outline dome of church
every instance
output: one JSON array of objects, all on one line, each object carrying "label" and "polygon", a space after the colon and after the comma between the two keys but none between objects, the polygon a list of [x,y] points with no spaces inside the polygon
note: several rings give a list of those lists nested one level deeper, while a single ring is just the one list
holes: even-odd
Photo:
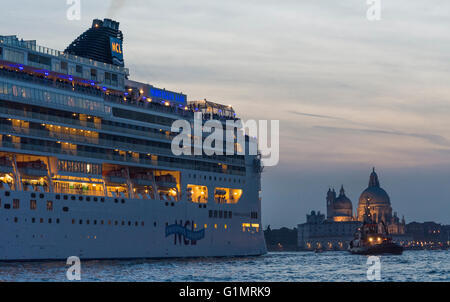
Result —
[{"label": "dome of church", "polygon": [[370,177],[369,185],[367,189],[363,191],[359,199],[359,204],[364,206],[368,203],[371,205],[390,205],[390,198],[386,191],[380,187],[380,185],[377,174],[374,169]]},{"label": "dome of church", "polygon": [[365,190],[362,193],[359,200],[360,204],[365,204],[369,203],[371,205],[380,205],[384,204],[386,205],[390,205],[390,198],[389,196],[384,189],[375,187],[370,187]]},{"label": "dome of church", "polygon": [[345,192],[343,187],[342,186],[341,191],[339,197],[336,198],[334,202],[333,207],[336,209],[347,209],[352,210],[353,208],[351,200],[345,195]]}]

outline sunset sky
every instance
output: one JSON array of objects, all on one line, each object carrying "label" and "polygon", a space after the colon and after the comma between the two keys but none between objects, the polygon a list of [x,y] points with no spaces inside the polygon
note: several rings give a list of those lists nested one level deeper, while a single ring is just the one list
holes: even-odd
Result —
[{"label": "sunset sky", "polygon": [[355,208],[359,195],[367,186],[372,167],[376,166],[382,187],[390,194],[393,209],[408,221],[433,221],[450,224],[450,1],[382,0],[381,21],[369,22],[366,17],[367,0],[282,0],[215,1],[211,0],[143,0],[115,1],[112,7],[108,1],[82,0],[81,21],[66,20],[67,0],[19,0],[5,4],[1,14],[1,34],[37,40],[38,44],[61,50],[91,25],[92,19],[110,17],[118,21],[125,37],[124,48],[125,64],[130,69],[131,79],[150,83],[156,86],[186,93],[189,100],[204,99],[232,105],[243,119],[280,120],[280,162],[278,166],[266,168],[263,174],[263,224],[274,227],[294,225],[305,222],[305,214],[312,210],[325,211],[325,198],[328,187],[333,186],[337,189],[343,184]]}]

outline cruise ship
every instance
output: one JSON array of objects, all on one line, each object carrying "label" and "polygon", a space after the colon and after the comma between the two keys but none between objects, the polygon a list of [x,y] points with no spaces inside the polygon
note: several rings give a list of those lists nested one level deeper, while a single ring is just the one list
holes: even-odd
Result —
[{"label": "cruise ship", "polygon": [[[24,40],[14,36],[0,36],[0,261],[57,260],[77,256],[81,259],[123,259],[144,258],[253,256],[265,254],[266,248],[261,222],[261,156],[242,152],[231,155],[174,155],[171,149],[171,141],[178,133],[171,131],[173,122],[181,119],[192,123],[196,112],[203,112],[203,122],[212,119],[222,121],[239,120],[231,106],[204,100],[188,101],[187,95],[131,80],[129,70],[125,68],[123,52],[123,34],[119,29],[119,23],[111,19],[97,20],[62,52],[40,46],[33,40]],[[249,148],[233,141],[236,150]],[[249,143],[252,139],[245,135],[245,142]]]}]

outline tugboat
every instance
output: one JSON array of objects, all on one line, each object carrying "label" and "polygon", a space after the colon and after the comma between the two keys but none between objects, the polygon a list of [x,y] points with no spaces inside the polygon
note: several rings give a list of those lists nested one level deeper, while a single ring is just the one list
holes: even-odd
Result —
[{"label": "tugboat", "polygon": [[392,238],[389,234],[386,226],[382,220],[381,222],[383,226],[384,232],[379,232],[379,226],[373,219],[370,212],[370,206],[366,206],[363,225],[356,230],[354,239],[349,243],[349,250],[352,254],[367,255],[375,255],[388,254],[401,255],[403,251],[403,247],[393,242]]}]

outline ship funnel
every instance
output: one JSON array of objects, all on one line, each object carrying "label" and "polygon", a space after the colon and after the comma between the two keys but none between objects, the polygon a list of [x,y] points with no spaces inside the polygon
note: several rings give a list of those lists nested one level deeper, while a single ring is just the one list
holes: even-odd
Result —
[{"label": "ship funnel", "polygon": [[66,48],[65,53],[82,57],[105,63],[124,67],[123,50],[123,35],[119,28],[119,22],[106,18],[104,20],[96,19],[93,20],[91,28],[87,30],[76,39]]}]

